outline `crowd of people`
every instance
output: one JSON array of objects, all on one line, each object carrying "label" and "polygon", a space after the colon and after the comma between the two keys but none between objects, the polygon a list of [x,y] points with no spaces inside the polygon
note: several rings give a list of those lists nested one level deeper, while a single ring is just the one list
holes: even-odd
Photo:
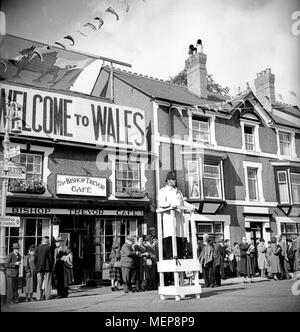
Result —
[{"label": "crowd of people", "polygon": [[244,277],[244,283],[250,282],[254,282],[253,278],[258,274],[264,278],[272,279],[276,281],[280,279],[290,279],[293,273],[300,270],[300,236],[285,240],[279,235],[273,238],[266,243],[261,237],[255,245],[252,241],[248,241],[246,237],[243,237],[241,243],[235,242],[232,247],[229,240],[215,242],[213,237],[207,234],[203,234],[203,242],[199,243],[198,248],[198,256],[204,281],[206,287],[216,287],[221,285],[221,280],[233,277]]},{"label": "crowd of people", "polygon": [[[55,241],[55,249],[53,250],[50,245],[50,240],[48,236],[43,236],[41,244],[36,247],[30,244],[28,251],[23,261],[23,266],[24,272],[23,274],[22,287],[25,294],[25,301],[42,300],[49,300],[51,295],[51,289],[57,288],[57,298],[63,298],[68,296],[69,285],[74,282],[73,269],[73,256],[70,248],[64,245],[64,241],[59,236]],[[13,243],[12,252],[7,256],[6,263],[7,293],[7,302],[11,304],[18,302],[19,296],[18,288],[19,270],[22,258],[19,252],[20,248],[19,243]],[[35,292],[37,293],[36,299],[32,296]]]},{"label": "crowd of people", "polygon": [[114,241],[111,249],[109,267],[109,275],[111,282],[111,290],[115,291],[119,290],[118,286],[122,286],[124,293],[132,292],[136,292],[148,290],[153,290],[157,289],[157,279],[158,243],[156,237],[149,235],[147,235],[144,240],[143,236],[138,236],[135,242],[135,237],[131,236],[126,237],[125,243],[121,247],[119,241]]},{"label": "crowd of people", "polygon": [[[259,274],[262,278],[277,280],[291,278],[292,273],[300,270],[300,236],[286,240],[279,236],[274,237],[266,243],[262,238],[255,244],[244,236],[241,242],[231,245],[230,240],[215,241],[213,236],[204,233],[202,241],[198,241],[197,257],[200,263],[200,278],[204,279],[205,287],[216,287],[221,286],[221,281],[228,278],[237,277],[244,277],[244,283],[254,282],[253,278]],[[68,297],[68,288],[74,281],[72,251],[64,243],[61,238],[57,238],[55,242],[56,248],[52,250],[49,237],[45,236],[38,247],[31,245],[23,262],[24,275],[22,288],[25,295],[25,302],[34,300],[33,293],[37,293],[36,300],[47,300],[51,297],[51,289],[56,288],[58,298]],[[122,247],[119,241],[114,240],[109,257],[109,276],[111,283],[111,291],[117,291],[122,288],[124,293],[158,289],[158,273],[157,269],[158,255],[158,240],[153,234],[139,237],[127,236]],[[6,258],[7,294],[8,303],[18,303],[18,285],[19,269],[21,262],[20,247],[18,243],[14,243],[12,252]],[[183,252],[183,259],[192,257],[192,251],[191,244],[185,241]],[[191,285],[194,274],[186,271],[185,277]]]}]

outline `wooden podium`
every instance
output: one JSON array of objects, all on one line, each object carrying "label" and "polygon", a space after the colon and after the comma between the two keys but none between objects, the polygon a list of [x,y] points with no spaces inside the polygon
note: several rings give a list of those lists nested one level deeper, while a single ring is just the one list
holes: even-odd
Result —
[{"label": "wooden podium", "polygon": [[[159,260],[157,266],[160,280],[159,293],[161,300],[165,300],[165,296],[174,296],[176,301],[179,301],[187,295],[191,295],[195,294],[196,299],[200,299],[201,290],[201,286],[199,283],[199,278],[200,264],[197,258],[197,248],[196,229],[194,217],[194,212],[191,207],[181,206],[175,209],[171,208],[161,208],[156,210],[158,223],[158,238]],[[192,247],[193,259],[173,259],[163,260],[163,232],[162,217],[165,212],[170,211],[173,221],[172,247],[173,251],[173,257],[177,257],[176,227],[176,223],[175,210],[188,211],[191,213],[190,219],[191,227]],[[194,275],[194,285],[184,285],[184,271],[193,271]],[[170,286],[165,286],[164,279],[164,273],[174,273],[174,285]]]}]

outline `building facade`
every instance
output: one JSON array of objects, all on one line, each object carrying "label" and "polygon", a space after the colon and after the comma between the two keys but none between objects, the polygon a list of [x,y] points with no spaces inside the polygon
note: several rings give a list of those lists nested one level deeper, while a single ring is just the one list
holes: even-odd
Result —
[{"label": "building facade", "polygon": [[[275,78],[270,69],[260,72],[255,80],[256,92],[248,88],[232,98],[207,92],[206,54],[198,52],[190,55],[185,64],[187,76],[187,87],[134,73],[115,69],[114,74],[114,94],[116,102],[143,109],[152,115],[153,127],[152,150],[157,158],[154,166],[156,191],[163,186],[167,172],[171,169],[177,172],[178,186],[183,192],[188,202],[195,204],[199,210],[196,216],[198,238],[207,233],[214,235],[216,239],[230,239],[232,243],[241,241],[241,237],[245,235],[256,243],[260,237],[268,241],[277,234],[281,234],[285,237],[293,237],[300,234],[299,192],[300,188],[300,116],[299,107],[276,102],[275,97]],[[91,95],[105,97],[110,94],[109,82],[111,77],[108,67],[102,67]]]},{"label": "building facade", "polygon": [[90,279],[107,279],[108,271],[103,269],[103,264],[108,261],[113,239],[117,237],[122,245],[127,235],[145,234],[154,230],[153,203],[155,195],[153,186],[154,180],[152,173],[147,165],[151,160],[151,151],[148,153],[147,133],[149,122],[144,110],[114,104],[106,100],[72,92],[33,88],[24,85],[5,82],[1,87],[1,107],[0,124],[2,133],[5,123],[6,107],[9,95],[22,106],[22,121],[19,125],[22,132],[18,135],[10,134],[10,147],[20,146],[20,154],[10,160],[26,167],[26,180],[10,179],[7,197],[7,214],[21,217],[21,226],[6,228],[6,242],[7,254],[11,249],[13,243],[18,241],[21,246],[21,254],[25,256],[31,244],[38,245],[46,234],[53,241],[60,234],[73,251],[75,283],[80,283]]},{"label": "building facade", "polygon": [[300,234],[300,113],[298,107],[276,102],[275,97],[275,77],[269,69],[258,74],[255,80],[256,92],[249,89],[231,98],[209,92],[207,86],[206,56],[202,51],[190,55],[185,64],[187,75],[187,87],[130,72],[110,68],[102,66],[91,95],[67,91],[38,88],[18,83],[8,82],[1,83],[0,136],[4,131],[6,107],[9,98],[22,106],[21,135],[10,134],[11,147],[20,146],[22,152],[11,160],[26,166],[26,180],[10,180],[7,198],[7,214],[21,217],[21,228],[6,228],[6,246],[9,253],[13,242],[20,241],[22,255],[26,254],[30,244],[38,245],[45,234],[53,240],[60,234],[71,248],[74,255],[75,282],[80,283],[90,279],[108,279],[107,270],[103,269],[103,264],[108,261],[113,239],[118,237],[122,245],[127,235],[146,235],[156,231],[157,192],[165,183],[166,174],[171,170],[176,171],[179,187],[188,201],[197,206],[196,221],[197,236],[200,240],[204,233],[213,234],[217,240],[230,239],[231,243],[240,241],[243,234],[255,242],[261,237],[267,241],[277,233],[289,238]]}]

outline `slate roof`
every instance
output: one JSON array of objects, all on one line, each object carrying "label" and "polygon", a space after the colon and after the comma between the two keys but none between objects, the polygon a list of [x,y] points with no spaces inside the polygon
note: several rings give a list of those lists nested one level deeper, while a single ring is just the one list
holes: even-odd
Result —
[{"label": "slate roof", "polygon": [[[209,105],[226,101],[226,97],[220,95],[212,94],[208,94],[208,99],[203,99],[188,91],[187,87],[171,83],[155,78],[139,74],[121,70],[117,69],[114,69],[114,75],[134,87],[148,95],[154,98],[169,101],[175,103],[187,105],[197,105],[199,106],[209,104]],[[110,67],[102,67],[102,69],[109,73]]]}]

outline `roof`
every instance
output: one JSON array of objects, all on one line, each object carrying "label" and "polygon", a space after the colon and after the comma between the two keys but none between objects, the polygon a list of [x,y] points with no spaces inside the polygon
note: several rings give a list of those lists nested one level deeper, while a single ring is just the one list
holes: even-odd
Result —
[{"label": "roof", "polygon": [[273,103],[272,106],[273,108],[290,115],[293,116],[300,118],[300,111],[298,106],[294,106],[282,103]]},{"label": "roof", "polygon": [[[208,99],[201,98],[194,94],[189,91],[187,87],[168,82],[163,80],[151,77],[114,68],[114,75],[120,79],[148,95],[154,98],[165,100],[175,103],[187,105],[197,105],[199,106],[207,104],[213,104],[219,102],[224,102],[226,99],[226,97],[220,95],[212,94],[208,94]],[[104,66],[102,69],[108,72],[111,71],[109,67]]]}]

